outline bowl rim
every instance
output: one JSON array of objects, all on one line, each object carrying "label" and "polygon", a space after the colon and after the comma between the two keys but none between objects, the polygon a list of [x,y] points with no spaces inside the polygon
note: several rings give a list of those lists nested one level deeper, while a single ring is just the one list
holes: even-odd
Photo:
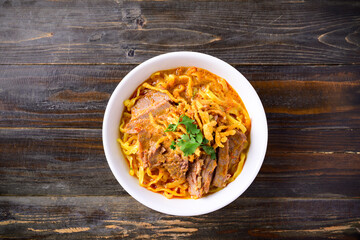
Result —
[{"label": "bowl rim", "polygon": [[[264,160],[267,148],[268,140],[268,129],[265,111],[258,95],[250,83],[239,71],[229,64],[222,60],[213,56],[204,53],[185,51],[178,51],[163,54],[150,58],[137,66],[129,72],[126,75],[118,84],[111,95],[106,107],[103,120],[102,131],[102,137],[104,152],[109,166],[113,174],[119,183],[124,189],[128,193],[135,199],[142,204],[156,211],[171,215],[184,216],[196,216],[212,212],[222,208],[234,201],[246,191],[253,182],[259,172]],[[256,103],[259,108],[258,110],[261,111],[261,120],[264,125],[263,128],[263,134],[264,142],[260,149],[259,158],[255,167],[254,167],[251,175],[246,183],[241,186],[242,190],[231,195],[231,197],[222,200],[222,202],[211,208],[196,209],[191,212],[185,212],[169,209],[165,209],[159,206],[155,206],[141,196],[125,181],[123,179],[115,166],[114,159],[111,155],[111,150],[109,147],[109,141],[107,131],[110,124],[111,109],[115,106],[119,104],[115,98],[135,75],[144,68],[150,66],[158,61],[165,60],[172,57],[191,57],[196,56],[203,59],[205,61],[212,61],[218,64],[233,70],[239,77],[246,81],[241,84],[248,84],[247,88],[258,102]],[[165,199],[171,201],[202,201],[205,197],[198,199]],[[231,184],[220,191],[209,195],[219,194]],[[158,193],[154,193],[164,198],[166,198]],[[120,157],[125,160],[124,156]],[[155,70],[152,72],[159,71],[160,70]],[[119,118],[117,122],[121,122]],[[144,188],[147,191],[151,192],[151,191]],[[138,85],[133,91],[135,91]],[[142,82],[146,80],[145,78]],[[233,89],[237,92],[235,88]],[[241,98],[243,97],[239,94]]]}]

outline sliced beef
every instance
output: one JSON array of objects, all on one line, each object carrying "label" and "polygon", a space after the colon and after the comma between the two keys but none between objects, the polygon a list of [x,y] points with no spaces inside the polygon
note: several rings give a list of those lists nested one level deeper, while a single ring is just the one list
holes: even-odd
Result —
[{"label": "sliced beef", "polygon": [[229,170],[230,170],[238,164],[240,160],[240,155],[243,150],[247,147],[248,143],[246,135],[240,131],[236,130],[236,134],[229,137],[228,142],[229,140],[229,147],[230,159]]},{"label": "sliced beef", "polygon": [[214,177],[212,184],[213,185],[217,187],[225,187],[226,183],[230,176],[228,173],[228,169],[230,160],[229,153],[229,141],[226,141],[223,148],[218,148],[217,157],[218,162]]},{"label": "sliced beef", "polygon": [[202,176],[202,182],[203,194],[205,194],[209,192],[211,182],[213,178],[213,173],[217,165],[216,160],[211,159],[211,157],[207,155],[205,159],[201,176]]},{"label": "sliced beef", "polygon": [[148,115],[151,112],[154,116],[162,112],[171,106],[170,102],[170,98],[165,94],[160,92],[150,91],[149,91],[141,98],[137,100],[137,101],[131,109],[132,120],[133,119],[145,119],[149,118]]},{"label": "sliced beef", "polygon": [[144,167],[148,167],[152,168],[158,166],[166,160],[163,154],[166,150],[162,145],[156,146],[156,144],[157,140],[163,136],[165,135],[160,131],[155,130],[151,131],[147,129],[141,129],[138,134],[139,147],[138,152],[139,156],[143,163]]},{"label": "sliced beef", "polygon": [[156,167],[160,165],[166,161],[164,154],[167,150],[161,145],[160,145],[157,147],[156,148],[156,143],[153,143],[149,150],[148,155],[147,157],[150,168]]},{"label": "sliced beef", "polygon": [[130,121],[126,124],[125,128],[128,133],[137,133],[147,125],[149,124],[149,113],[151,113],[154,117],[163,114],[168,109],[172,106],[170,102],[170,98],[165,94],[160,92],[150,91],[137,101],[131,109],[131,117]]},{"label": "sliced beef", "polygon": [[131,119],[125,126],[125,130],[127,133],[134,134],[138,133],[146,126],[150,124],[149,119]]},{"label": "sliced beef", "polygon": [[131,117],[130,121],[126,124],[125,128],[127,133],[138,133],[139,147],[138,153],[145,167],[149,167],[151,168],[156,167],[165,162],[166,159],[164,155],[167,149],[162,146],[156,146],[156,142],[162,137],[165,136],[164,132],[156,128],[154,128],[150,122],[149,113],[151,113],[154,117],[164,115],[167,109],[173,106],[169,103],[170,99],[167,95],[160,92],[148,91],[145,95],[140,98],[131,109]]},{"label": "sliced beef", "polygon": [[195,196],[193,197],[199,198],[208,193],[210,188],[210,184],[212,180],[214,170],[216,167],[216,161],[211,159],[209,155],[203,155],[202,158],[198,159],[190,165],[189,171],[187,176],[187,180],[189,184],[189,191],[190,195]]},{"label": "sliced beef", "polygon": [[148,118],[147,116],[149,112],[151,112],[156,115],[156,113],[161,111],[171,104],[169,103],[170,99],[166,94],[160,92],[152,91],[148,91],[142,98],[138,99],[134,106],[131,109],[131,113],[133,118],[139,119],[144,118]]},{"label": "sliced beef", "polygon": [[187,159],[183,159],[179,156],[176,154],[172,154],[172,156],[168,156],[166,163],[164,163],[164,166],[168,171],[173,179],[185,181],[186,175],[187,170],[188,172],[188,161]]},{"label": "sliced beef", "polygon": [[166,135],[162,131],[154,130],[148,130],[144,129],[139,132],[138,136],[139,142],[139,146],[138,153],[143,163],[144,167],[149,167],[150,169],[161,166],[165,167],[168,171],[174,180],[181,180],[185,181],[186,173],[188,170],[188,159],[183,159],[172,151],[169,146],[165,146],[161,144],[157,146],[156,144],[157,140]]},{"label": "sliced beef", "polygon": [[217,154],[218,164],[213,181],[212,185],[219,187],[226,187],[226,182],[230,176],[229,171],[239,163],[240,159],[240,155],[241,153],[247,145],[247,139],[246,135],[236,129],[236,133],[233,135],[228,137],[228,141],[225,143],[223,148],[219,148]]},{"label": "sliced beef", "polygon": [[197,198],[199,198],[202,196],[201,185],[202,181],[201,180],[201,172],[203,164],[203,160],[201,159],[197,159],[197,160],[190,164],[189,170],[187,176],[187,180],[189,185],[189,189],[188,190],[191,196],[193,196]]},{"label": "sliced beef", "polygon": [[148,140],[149,134],[146,133],[148,132],[143,130],[139,132],[138,137],[138,144],[139,142],[138,150],[137,152],[140,158],[145,166],[148,166],[147,153],[147,152],[150,147],[150,143]]},{"label": "sliced beef", "polygon": [[139,156],[142,160],[144,167],[148,167],[151,169],[156,167],[163,166],[170,173],[171,177],[175,180],[181,180],[185,181],[186,173],[188,170],[188,159],[183,159],[172,151],[161,144],[158,146],[156,146],[156,141],[164,135],[158,135],[160,132],[154,131],[155,132],[142,130],[138,133],[139,139],[139,148],[138,152]]},{"label": "sliced beef", "polygon": [[132,120],[138,120],[145,119],[149,119],[149,113],[153,113],[152,114],[154,117],[160,114],[161,114],[167,109],[171,107],[171,104],[167,101],[161,101],[155,103],[142,111],[137,111],[137,114],[134,114],[132,118]]}]

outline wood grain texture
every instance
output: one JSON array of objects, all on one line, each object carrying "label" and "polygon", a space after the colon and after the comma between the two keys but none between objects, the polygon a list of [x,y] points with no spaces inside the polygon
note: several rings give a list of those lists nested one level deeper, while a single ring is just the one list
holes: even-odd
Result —
[{"label": "wood grain texture", "polygon": [[[0,129],[1,138],[0,143],[0,157],[4,160],[0,162],[0,195],[33,195],[37,196],[52,195],[59,196],[98,195],[127,195],[115,179],[108,166],[102,149],[101,130],[79,129]],[[297,132],[293,130],[285,132],[278,130],[269,132],[269,148],[262,168],[256,180],[244,196],[257,197],[312,197],[316,198],[327,197],[355,198],[359,197],[360,181],[360,165],[359,130],[350,132],[351,136],[343,137],[343,130]]]},{"label": "wood grain texture", "polygon": [[[198,0],[175,1],[69,0],[0,0],[0,239],[7,239],[232,239],[360,239],[360,50],[360,5],[358,1],[297,1],[287,0],[265,1],[220,1]],[[156,212],[138,203],[119,185],[108,167],[103,151],[101,133],[103,114],[109,97],[122,78],[139,63],[159,54],[179,50],[198,51],[216,56],[235,66],[250,82],[261,98],[267,115],[269,130],[269,144],[264,163],[256,179],[242,196],[221,210],[197,217],[175,217]]]},{"label": "wood grain texture", "polygon": [[0,0],[0,33],[0,64],[52,63],[140,63],[149,58],[162,53],[181,50],[198,51],[211,54],[233,64],[347,64],[360,63],[360,15],[360,6],[357,1],[195,1],[115,1],[111,0],[95,1],[90,0],[78,1],[73,0],[61,1],[34,1]]},{"label": "wood grain texture", "polygon": [[[110,95],[121,80],[136,65],[107,65],[81,66],[75,65],[53,66],[10,66],[0,66],[0,112],[2,117],[0,121],[0,127],[23,127],[46,128],[50,127],[63,128],[84,128],[99,129],[102,125],[103,114]],[[353,66],[235,66],[252,84],[262,100],[268,118],[269,128],[296,128],[307,131],[342,129],[348,131],[360,128],[359,114],[360,110],[360,73],[358,64]]]},{"label": "wood grain texture", "polygon": [[240,198],[235,201],[220,211],[198,217],[181,217],[167,216],[145,207],[130,197],[30,197],[26,198],[8,197],[0,197],[0,212],[2,219],[0,223],[0,238],[21,238],[28,239],[37,238],[53,239],[57,238],[66,239],[110,238],[143,239],[182,239],[186,238],[207,239],[248,239],[259,238],[263,239],[284,238],[328,239],[332,238],[352,240],[358,239],[360,223],[359,199],[349,200],[335,199],[331,200],[325,199],[312,200],[302,199],[274,199]]}]

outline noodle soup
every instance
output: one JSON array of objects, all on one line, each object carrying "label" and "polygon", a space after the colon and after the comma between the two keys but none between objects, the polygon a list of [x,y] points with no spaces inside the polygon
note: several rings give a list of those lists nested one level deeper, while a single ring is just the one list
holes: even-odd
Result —
[{"label": "noodle soup", "polygon": [[247,111],[240,97],[224,79],[204,69],[193,67],[179,67],[179,68],[155,72],[145,82],[139,86],[130,98],[124,102],[125,107],[120,124],[120,137],[118,141],[130,167],[129,174],[137,178],[140,185],[151,191],[163,194],[166,198],[199,198],[220,190],[225,187],[239,175],[245,163],[251,128],[251,122]]}]

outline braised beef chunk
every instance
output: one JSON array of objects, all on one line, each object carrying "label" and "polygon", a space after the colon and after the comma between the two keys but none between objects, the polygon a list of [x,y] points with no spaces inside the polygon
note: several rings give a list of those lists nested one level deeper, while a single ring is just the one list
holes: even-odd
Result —
[{"label": "braised beef chunk", "polygon": [[223,148],[218,148],[217,157],[218,162],[217,165],[214,178],[212,184],[213,185],[217,187],[225,187],[226,183],[230,176],[228,173],[229,161],[230,161],[229,154],[229,141],[226,141]]},{"label": "braised beef chunk", "polygon": [[149,136],[147,136],[147,132],[145,131],[140,131],[138,135],[138,140],[139,144],[137,154],[138,152],[139,157],[142,161],[144,165],[144,166],[148,166],[148,161],[146,155],[147,157],[147,152],[150,146],[150,142],[148,141],[147,140]]},{"label": "braised beef chunk", "polygon": [[230,170],[236,166],[239,162],[240,160],[240,156],[241,152],[245,149],[248,144],[247,138],[245,134],[237,130],[236,129],[236,134],[229,137],[228,142],[229,140],[229,147],[230,161],[229,170]]},{"label": "braised beef chunk", "polygon": [[184,159],[183,159],[179,156],[175,154],[173,154],[173,157],[171,156],[168,157],[166,162],[164,165],[165,167],[168,171],[173,179],[185,181],[186,173],[188,170],[188,160]]},{"label": "braised beef chunk", "polygon": [[213,173],[217,165],[216,160],[210,159],[212,158],[208,155],[207,155],[204,162],[202,173],[201,175],[202,175],[203,194],[204,194],[208,193],[213,176]]},{"label": "braised beef chunk", "polygon": [[158,166],[166,161],[164,154],[167,150],[161,145],[160,144],[157,148],[155,141],[150,148],[149,152],[148,153],[148,160],[150,168],[156,167]]},{"label": "braised beef chunk", "polygon": [[154,117],[161,114],[165,113],[167,109],[168,109],[172,106],[169,101],[171,101],[167,95],[159,92],[150,91],[147,93],[135,103],[131,110],[131,114],[132,116],[130,120],[125,127],[128,133],[137,133],[146,126],[149,122],[149,113],[151,113]]},{"label": "braised beef chunk", "polygon": [[198,159],[194,162],[190,164],[189,171],[187,175],[187,180],[189,184],[189,191],[190,195],[195,196],[193,197],[199,198],[208,193],[210,188],[210,184],[212,180],[214,170],[216,167],[216,161],[211,159],[209,155],[203,155],[202,158]]},{"label": "braised beef chunk", "polygon": [[185,181],[186,173],[188,170],[188,159],[183,159],[170,150],[165,147],[161,144],[157,146],[156,144],[156,140],[163,136],[158,135],[159,132],[155,131],[154,132],[142,130],[138,135],[139,137],[139,149],[138,153],[143,163],[144,167],[149,167],[150,169],[161,166],[165,167],[168,171],[174,180],[181,180]]},{"label": "braised beef chunk", "polygon": [[169,101],[171,100],[167,95],[160,92],[149,91],[137,101],[131,110],[131,117],[130,121],[126,124],[125,128],[128,133],[138,133],[139,147],[138,153],[145,167],[149,167],[151,168],[156,167],[165,162],[166,158],[165,158],[164,154],[167,150],[162,146],[156,146],[156,142],[165,135],[163,131],[152,127],[149,117],[150,112],[154,117],[164,115],[168,109],[172,106]]},{"label": "braised beef chunk", "polygon": [[235,135],[230,136],[225,144],[223,148],[218,148],[217,157],[218,161],[218,165],[215,174],[212,184],[217,187],[226,187],[226,182],[230,176],[229,171],[239,163],[240,159],[240,155],[241,153],[247,145],[247,139],[246,135],[241,132],[237,130],[236,131]]},{"label": "braised beef chunk", "polygon": [[202,169],[203,161],[202,159],[197,159],[197,160],[190,164],[189,170],[187,176],[187,180],[189,184],[189,186],[188,190],[191,196],[193,196],[199,198],[202,196],[201,185],[201,176],[200,174]]},{"label": "braised beef chunk", "polygon": [[154,116],[163,111],[171,106],[170,102],[169,104],[170,99],[166,94],[159,92],[150,91],[147,93],[135,103],[131,110],[132,119],[139,119],[148,118],[148,114],[151,112]]},{"label": "braised beef chunk", "polygon": [[138,137],[139,145],[138,154],[144,165],[144,167],[148,167],[152,168],[161,165],[159,164],[165,162],[165,158],[163,154],[166,150],[162,145],[156,146],[156,144],[157,140],[163,136],[163,132],[155,130],[153,131],[149,131],[145,129],[144,129],[139,132]]},{"label": "braised beef chunk", "polygon": [[162,137],[167,135],[161,130],[154,128],[150,122],[149,116],[150,112],[154,117],[160,117],[166,114],[166,110],[173,106],[170,103],[170,99],[167,95],[160,92],[149,91],[135,103],[131,110],[131,114],[132,116],[129,122],[125,127],[128,133],[138,133],[139,148],[138,151],[139,156],[145,168],[146,167],[153,168],[161,166],[166,168],[174,180],[185,180],[187,169],[188,171],[188,161],[183,159],[174,153],[168,146],[161,145],[156,145],[156,142]]}]

